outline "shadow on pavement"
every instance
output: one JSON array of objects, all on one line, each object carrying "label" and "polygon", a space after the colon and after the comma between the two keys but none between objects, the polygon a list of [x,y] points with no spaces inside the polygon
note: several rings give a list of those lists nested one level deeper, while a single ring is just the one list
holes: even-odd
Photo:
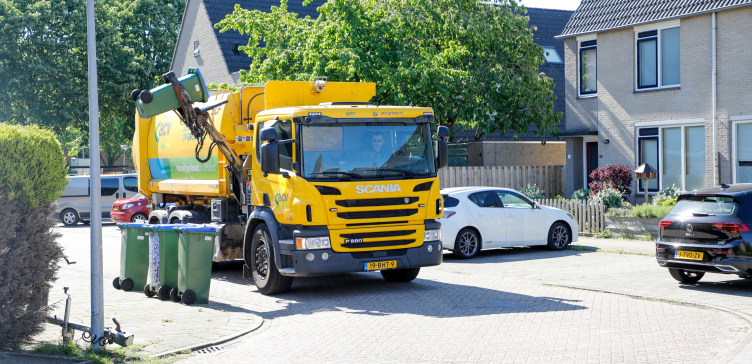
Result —
[{"label": "shadow on pavement", "polygon": [[[266,319],[270,319],[301,314],[310,314],[328,311],[346,312],[359,315],[373,315],[408,314],[433,317],[464,317],[517,312],[543,312],[581,310],[587,308],[573,303],[578,300],[566,300],[554,297],[536,297],[468,285],[450,284],[419,278],[409,283],[387,283],[378,272],[368,273],[364,272],[320,277],[296,278],[290,292],[273,296],[281,309],[267,312],[254,312]],[[250,297],[251,301],[269,299],[259,293],[251,280],[242,280],[242,262],[238,261],[222,262],[214,272],[212,290],[221,289],[225,298],[228,290],[236,290],[239,296]]]},{"label": "shadow on pavement", "polygon": [[544,246],[534,246],[530,247],[523,247],[503,248],[484,250],[478,253],[476,257],[469,259],[463,259],[457,258],[449,251],[444,251],[444,263],[481,264],[507,262],[511,262],[558,258],[566,256],[574,256],[586,253],[593,253],[596,248],[585,250],[573,250],[553,251],[549,250]]},{"label": "shadow on pavement", "polygon": [[[683,284],[676,282],[679,288],[687,290],[729,295],[743,297],[752,297],[752,280],[740,278],[730,278],[737,276],[728,275],[728,279],[721,281],[701,281],[695,284]],[[706,279],[710,276],[722,276],[720,275],[707,273],[703,279]]]}]

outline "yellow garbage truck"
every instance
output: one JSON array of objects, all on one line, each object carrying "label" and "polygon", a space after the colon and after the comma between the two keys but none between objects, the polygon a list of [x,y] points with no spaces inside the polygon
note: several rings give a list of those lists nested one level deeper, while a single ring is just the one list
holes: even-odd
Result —
[{"label": "yellow garbage truck", "polygon": [[191,223],[219,225],[223,231],[215,240],[213,262],[243,258],[243,278],[252,279],[263,295],[289,291],[293,278],[379,270],[385,281],[408,282],[416,278],[421,267],[440,265],[443,259],[439,218],[443,209],[437,170],[447,165],[447,127],[438,127],[433,136],[433,109],[425,107],[388,106],[369,104],[376,91],[373,83],[326,82],[325,77],[310,81],[269,81],[262,87],[244,87],[238,91],[208,90],[198,69],[179,79],[171,72],[163,76],[164,84],[151,90],[135,90],[130,97],[136,104],[136,129],[133,142],[133,157],[138,176],[138,190],[160,208],[169,205],[169,209],[154,209],[148,219],[151,224]]}]

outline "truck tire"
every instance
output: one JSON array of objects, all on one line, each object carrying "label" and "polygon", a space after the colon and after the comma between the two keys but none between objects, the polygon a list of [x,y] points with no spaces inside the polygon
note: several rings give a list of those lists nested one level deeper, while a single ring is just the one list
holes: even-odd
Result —
[{"label": "truck tire", "polygon": [[403,268],[405,269],[400,269],[380,270],[381,274],[384,279],[389,282],[409,282],[415,279],[419,275],[420,268]]},{"label": "truck tire", "polygon": [[260,293],[267,295],[271,295],[289,291],[293,281],[292,277],[282,276],[277,269],[275,262],[272,239],[266,224],[262,223],[257,226],[253,234],[250,252],[251,256],[250,263],[254,281]]}]

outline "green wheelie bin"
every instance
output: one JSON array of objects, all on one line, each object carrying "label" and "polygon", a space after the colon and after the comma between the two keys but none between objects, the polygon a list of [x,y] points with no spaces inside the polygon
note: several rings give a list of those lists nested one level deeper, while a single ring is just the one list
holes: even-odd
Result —
[{"label": "green wheelie bin", "polygon": [[170,299],[170,290],[178,286],[178,235],[175,229],[176,225],[147,225],[145,228],[149,235],[149,259],[148,282],[144,287],[144,294],[148,297],[152,297],[156,295],[162,300],[166,300]]},{"label": "green wheelie bin", "polygon": [[182,301],[186,306],[194,303],[207,304],[209,296],[211,279],[212,264],[215,242],[215,238],[221,234],[222,227],[202,225],[204,226],[184,226],[175,228],[179,235],[178,264],[179,268],[178,277],[178,286],[171,291],[170,296],[173,301]]},{"label": "green wheelie bin", "polygon": [[146,283],[149,264],[149,239],[148,234],[144,227],[148,225],[133,223],[120,223],[116,225],[121,229],[120,276],[113,281],[114,288],[129,291],[136,287],[143,287]]},{"label": "green wheelie bin", "polygon": [[[140,91],[138,95],[132,94],[131,96],[136,105],[140,117],[146,119],[181,107],[181,105],[172,83],[169,82],[150,90]],[[205,102],[209,99],[209,94],[203,77],[199,69],[188,69],[188,74],[178,79],[190,96],[193,102]]]}]

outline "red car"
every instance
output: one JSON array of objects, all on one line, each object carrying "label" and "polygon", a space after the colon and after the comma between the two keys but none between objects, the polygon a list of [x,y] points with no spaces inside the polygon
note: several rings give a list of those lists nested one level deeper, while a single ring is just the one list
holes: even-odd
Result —
[{"label": "red car", "polygon": [[145,224],[148,223],[148,218],[149,210],[148,206],[149,202],[148,198],[147,198],[140,193],[131,198],[117,200],[117,201],[113,203],[113,207],[110,215],[112,222],[128,222],[141,223]]}]

